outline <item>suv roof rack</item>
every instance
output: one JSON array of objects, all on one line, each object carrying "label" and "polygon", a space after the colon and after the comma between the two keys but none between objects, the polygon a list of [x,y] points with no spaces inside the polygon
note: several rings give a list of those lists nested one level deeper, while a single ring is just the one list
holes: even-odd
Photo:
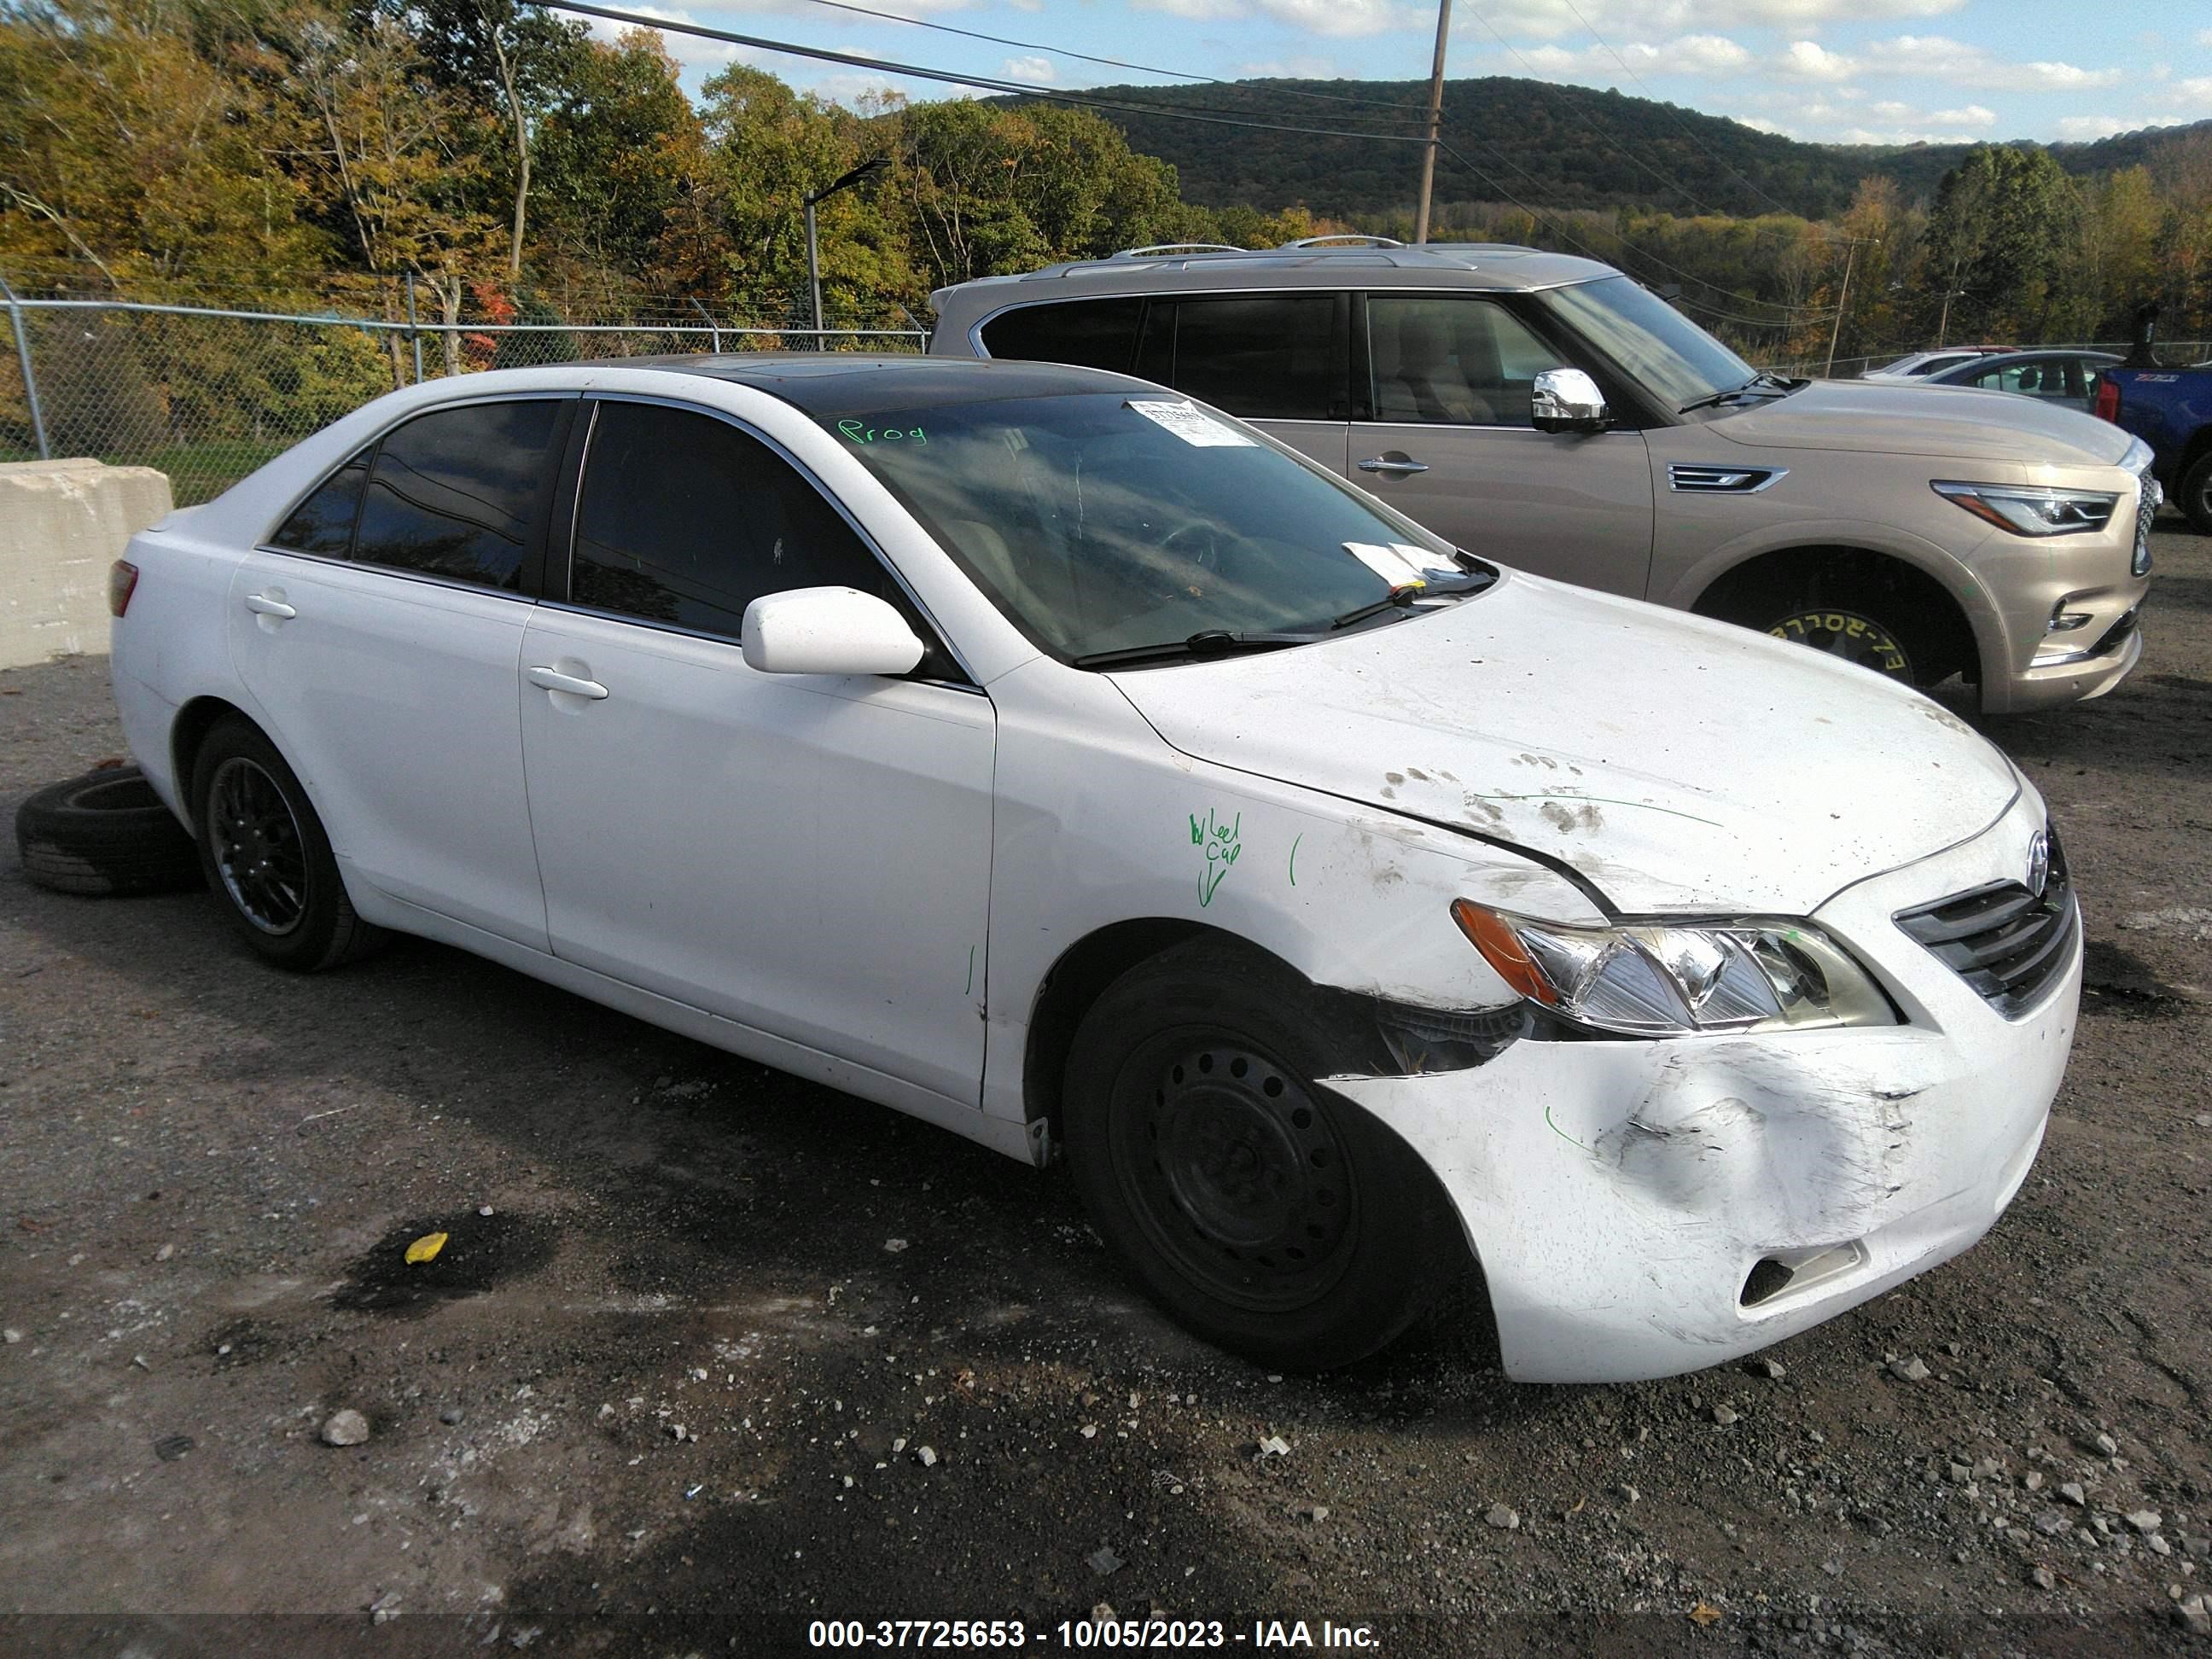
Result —
[{"label": "suv roof rack", "polygon": [[1292,251],[1337,243],[1353,242],[1377,247],[1401,248],[1407,245],[1397,240],[1383,236],[1354,233],[1340,233],[1298,239],[1279,245],[1278,251]]},{"label": "suv roof rack", "polygon": [[1120,250],[1109,257],[1117,261],[1168,254],[1188,252],[1240,252],[1248,251],[1236,246],[1210,242],[1191,241],[1149,245]]}]

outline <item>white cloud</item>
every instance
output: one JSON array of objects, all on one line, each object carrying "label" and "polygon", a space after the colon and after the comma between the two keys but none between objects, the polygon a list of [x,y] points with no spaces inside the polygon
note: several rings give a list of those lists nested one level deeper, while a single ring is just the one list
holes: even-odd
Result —
[{"label": "white cloud", "polygon": [[1945,37],[1903,35],[1869,43],[1863,50],[1866,65],[1893,74],[1941,79],[1954,85],[2015,92],[2079,90],[2117,85],[2124,73],[2119,69],[2088,70],[2059,61],[2008,62],[1979,46]]},{"label": "white cloud", "polygon": [[[761,53],[730,44],[679,32],[658,31],[659,40],[672,58],[685,70],[716,70],[735,62],[759,63]],[[647,4],[626,8],[643,16],[667,22],[701,23],[705,21],[688,11],[664,9]],[[593,37],[611,43],[634,26],[597,18],[586,20]]]},{"label": "white cloud", "polygon": [[1338,79],[1342,72],[1333,58],[1316,55],[1298,55],[1287,58],[1239,63],[1230,72],[1234,79]]},{"label": "white cloud", "polygon": [[2212,28],[2206,28],[2198,32],[2196,37],[2196,44],[2202,47],[2212,48]]},{"label": "white cloud", "polygon": [[2163,104],[2212,112],[2212,77],[2196,77],[2175,82],[2162,90],[2158,101]]},{"label": "white cloud", "polygon": [[2104,116],[2063,117],[2057,124],[2060,137],[2069,140],[2091,141],[2113,136],[2130,130],[2136,125],[2117,118]]},{"label": "white cloud", "polygon": [[1809,40],[1793,41],[1780,55],[1775,65],[1779,72],[1801,79],[1839,82],[1851,77],[1859,70],[1856,62],[1844,54],[1831,52]]},{"label": "white cloud", "polygon": [[1931,123],[1939,126],[1980,129],[1992,127],[1998,119],[1996,112],[1984,106],[1971,104],[1962,107],[1934,112],[1925,118]]},{"label": "white cloud", "polygon": [[1521,54],[1529,64],[1544,74],[1602,78],[1621,73],[1623,63],[1637,76],[1658,75],[1729,76],[1741,72],[1753,63],[1753,53],[1735,40],[1717,34],[1683,35],[1661,44],[1630,43],[1618,47],[1619,57],[1598,45],[1572,51],[1555,46],[1537,46]]},{"label": "white cloud", "polygon": [[1549,40],[1584,34],[1593,26],[1612,40],[1626,34],[1650,37],[1751,27],[1808,30],[1826,22],[1863,21],[1936,16],[1960,10],[1969,0],[1576,0],[1572,9],[1565,0],[1500,0],[1482,9],[1482,15],[1503,34]]},{"label": "white cloud", "polygon": [[1761,117],[1739,114],[1728,118],[1735,123],[1760,132],[1775,136],[1793,137],[1790,131],[1778,124]]},{"label": "white cloud", "polygon": [[1400,0],[1133,0],[1139,9],[1164,11],[1177,16],[1204,21],[1241,19],[1257,15],[1309,33],[1338,37],[1365,36],[1417,27],[1433,28],[1434,13]]},{"label": "white cloud", "polygon": [[1044,56],[1033,54],[1004,59],[1001,68],[1004,77],[1009,80],[1039,85],[1049,85],[1057,79],[1057,71],[1051,59]]}]

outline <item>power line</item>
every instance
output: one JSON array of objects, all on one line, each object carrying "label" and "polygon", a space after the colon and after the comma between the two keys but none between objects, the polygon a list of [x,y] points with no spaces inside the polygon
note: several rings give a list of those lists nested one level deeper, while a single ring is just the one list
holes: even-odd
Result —
[{"label": "power line", "polygon": [[[1238,84],[1219,77],[1090,54],[1053,45],[1000,36],[881,10],[842,0],[810,0],[810,3],[998,45],[1018,47],[1103,65],[1218,86]],[[1388,100],[1280,88],[1274,89],[1283,94],[1315,100],[1364,106],[1419,113],[1419,107]]]},{"label": "power line", "polygon": [[1790,216],[1802,216],[1765,191],[1704,143],[1693,130],[1676,114],[1671,106],[1656,98],[1630,64],[1595,30],[1571,0],[1562,0],[1569,10],[1597,42],[1631,78],[1649,100],[1656,105],[1698,148],[1758,198]]},{"label": "power line", "polygon": [[1302,126],[1258,121],[1219,112],[1141,104],[1050,89],[1003,79],[956,72],[757,36],[586,3],[584,0],[528,0],[548,9],[596,17],[635,27],[678,33],[887,74],[1087,107],[1240,128],[1300,135],[1425,144],[1425,136]]}]

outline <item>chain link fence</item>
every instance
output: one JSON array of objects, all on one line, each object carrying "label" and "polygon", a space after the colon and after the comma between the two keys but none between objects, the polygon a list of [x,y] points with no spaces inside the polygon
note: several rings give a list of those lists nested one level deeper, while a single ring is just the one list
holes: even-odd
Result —
[{"label": "chain link fence", "polygon": [[660,306],[652,320],[441,323],[92,300],[20,298],[6,289],[0,301],[12,338],[0,352],[0,461],[88,456],[112,464],[151,466],[168,475],[178,506],[205,501],[296,442],[382,393],[428,379],[538,364],[707,352],[797,349],[923,351],[928,336],[901,313],[906,326],[820,330],[721,321],[702,305]]}]

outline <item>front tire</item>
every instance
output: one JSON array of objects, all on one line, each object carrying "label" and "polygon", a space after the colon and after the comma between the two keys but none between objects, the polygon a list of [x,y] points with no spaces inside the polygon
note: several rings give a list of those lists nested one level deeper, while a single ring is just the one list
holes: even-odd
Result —
[{"label": "front tire", "polygon": [[1085,1017],[1069,1053],[1063,1094],[1066,1146],[1075,1181],[1094,1223],[1159,1304],[1201,1338],[1279,1369],[1316,1370],[1352,1364],[1394,1340],[1468,1261],[1457,1223],[1432,1173],[1404,1142],[1362,1109],[1314,1081],[1328,1073],[1323,1034],[1304,1012],[1306,987],[1285,970],[1234,949],[1207,942],[1179,946],[1132,969],[1108,988]]},{"label": "front tire", "polygon": [[2212,537],[2212,450],[2209,450],[2193,463],[2184,474],[2178,489],[2177,502],[2192,526],[2200,533]]},{"label": "front tire", "polygon": [[207,735],[194,763],[191,799],[201,860],[210,889],[241,939],[262,958],[293,971],[319,971],[356,958],[383,941],[382,931],[362,921],[353,909],[326,835],[295,774],[264,734],[242,718],[220,721]]}]

